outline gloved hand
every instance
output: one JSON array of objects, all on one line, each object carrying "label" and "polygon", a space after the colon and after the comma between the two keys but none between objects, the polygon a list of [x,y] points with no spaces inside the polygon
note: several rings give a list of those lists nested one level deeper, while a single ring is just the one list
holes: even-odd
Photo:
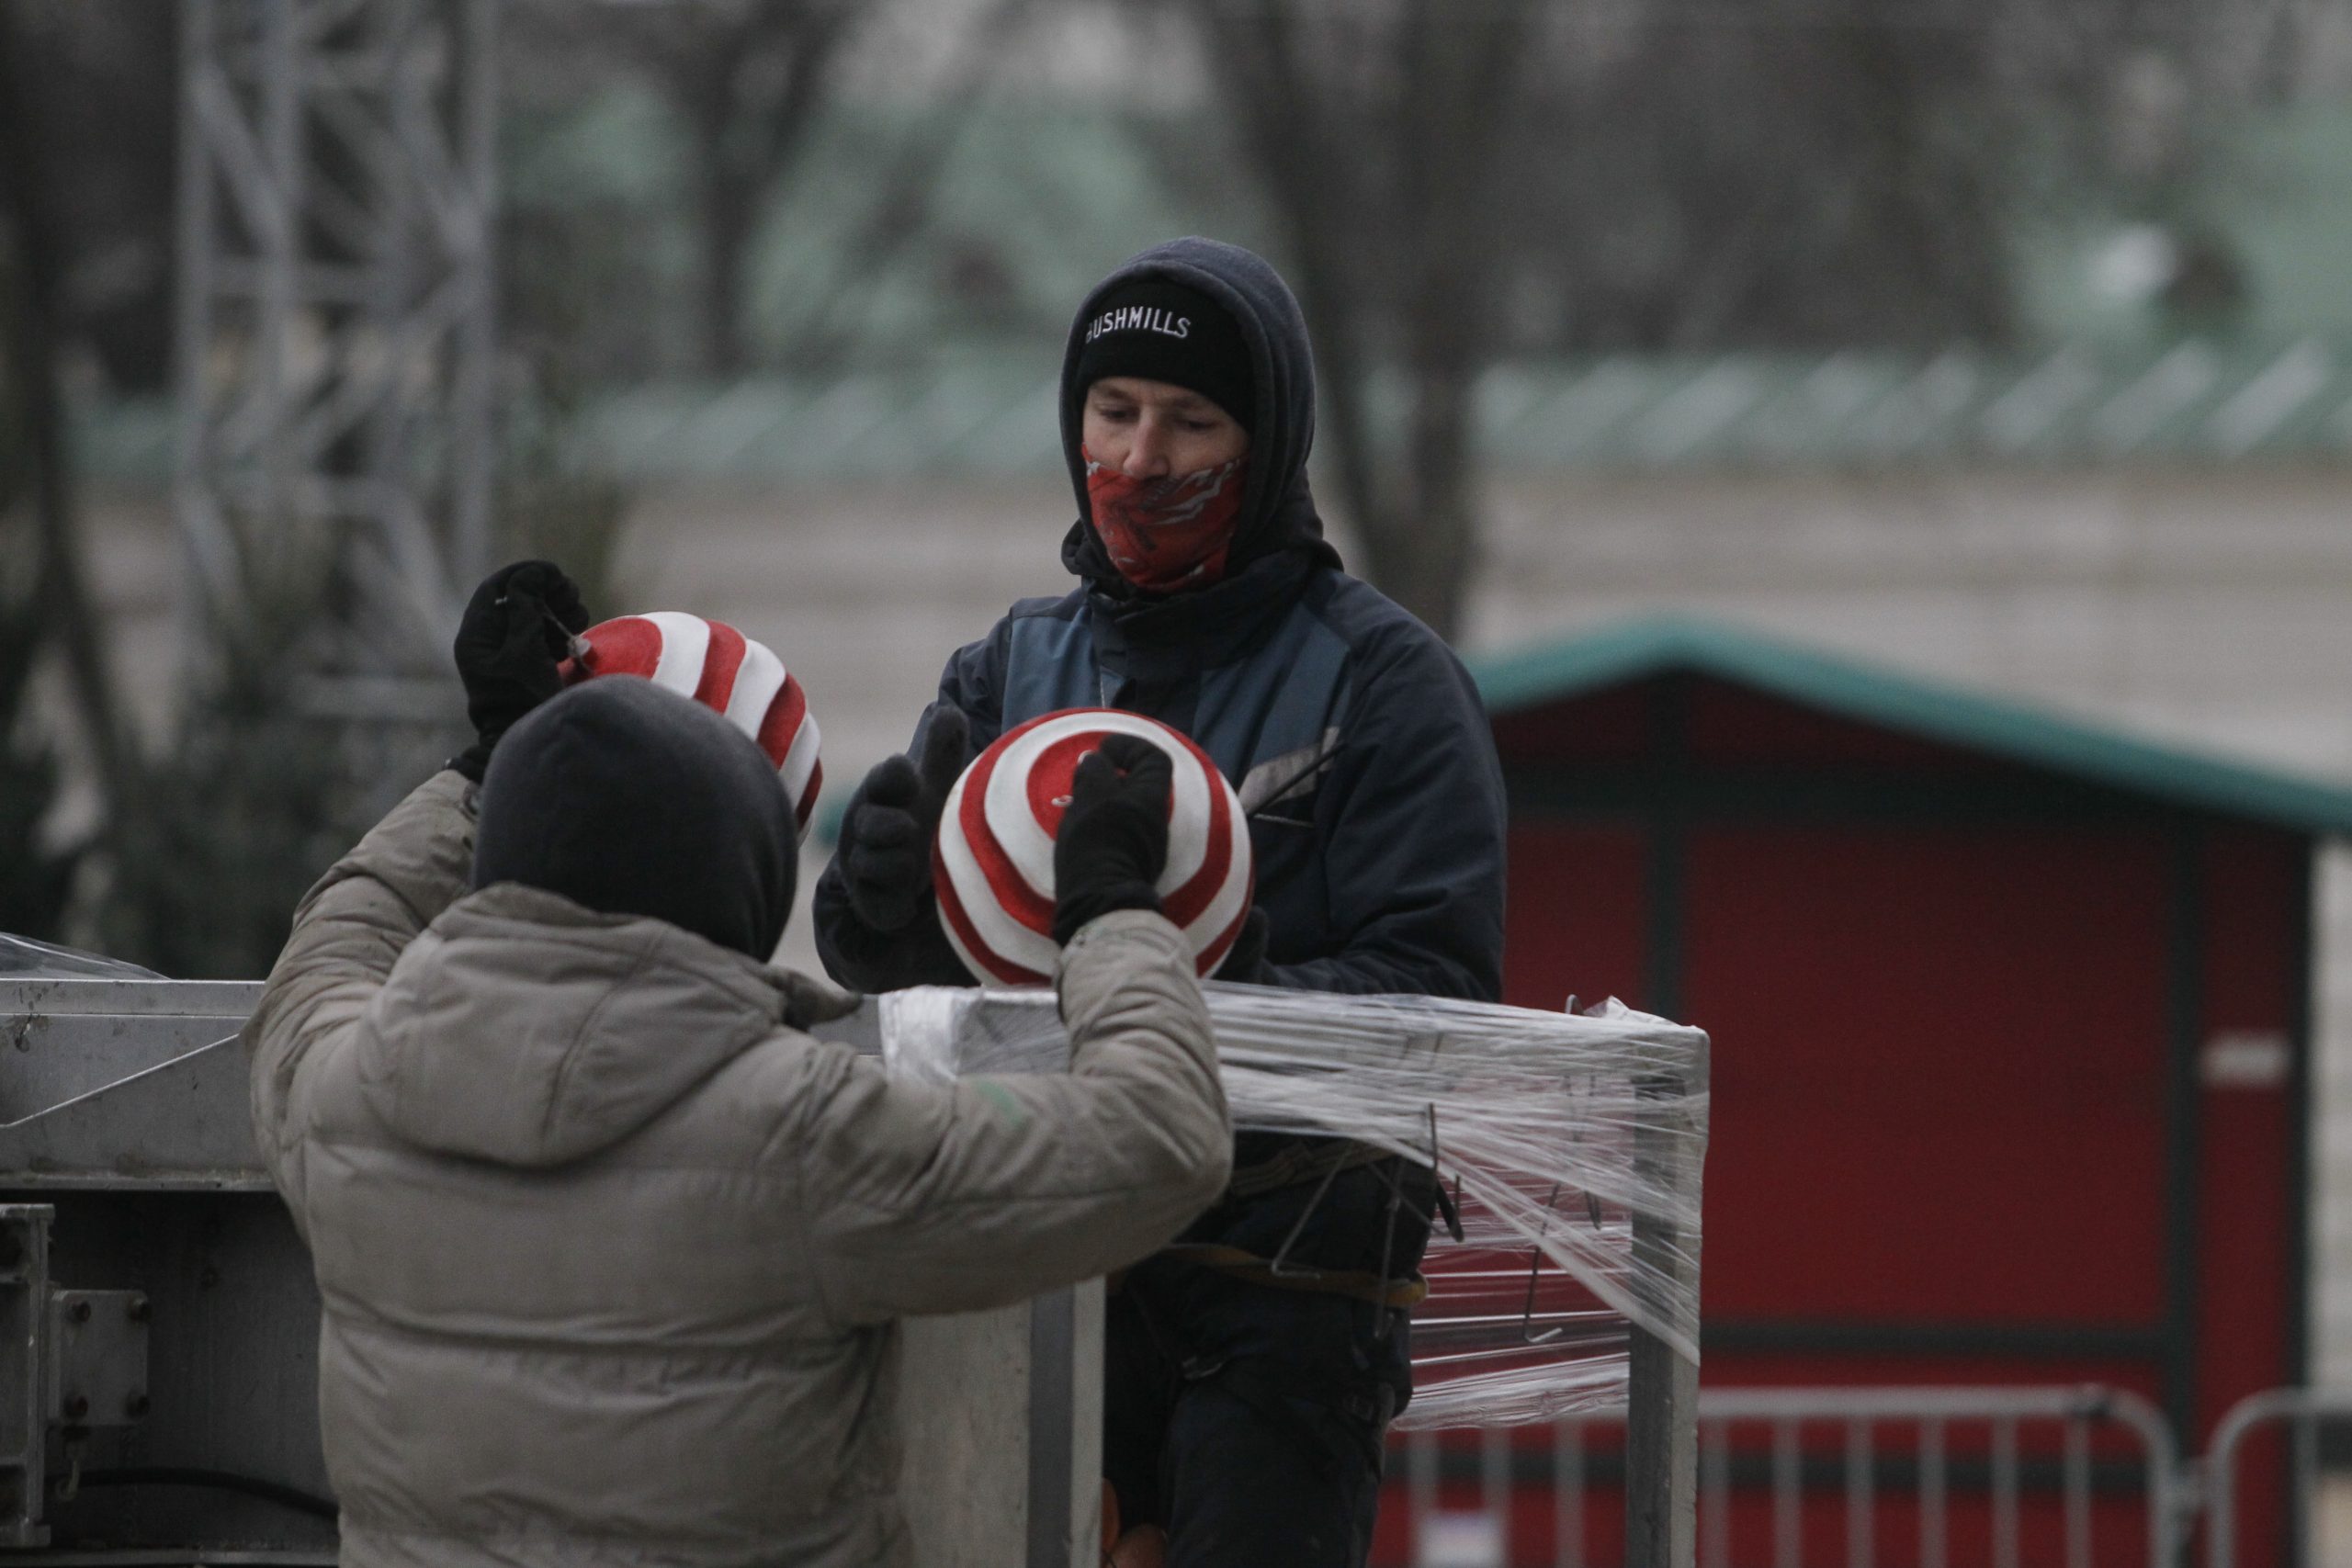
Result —
[{"label": "gloved hand", "polygon": [[1055,941],[1065,945],[1087,922],[1116,909],[1162,908],[1155,886],[1166,864],[1173,767],[1166,752],[1138,736],[1113,735],[1081,759],[1074,773],[1071,800],[1063,816],[1055,846]]},{"label": "gloved hand", "polygon": [[1222,980],[1252,984],[1272,984],[1266,955],[1271,922],[1263,908],[1253,907],[1249,912],[1214,977]]},{"label": "gloved hand", "polygon": [[591,622],[576,585],[559,567],[544,560],[528,560],[503,567],[483,581],[469,600],[454,643],[454,660],[467,695],[469,716],[477,731],[477,740],[448,765],[480,784],[499,738],[526,714],[562,688],[558,664],[570,649],[568,635],[583,630]]},{"label": "gloved hand", "polygon": [[944,705],[934,708],[923,732],[920,763],[901,753],[872,768],[844,810],[840,834],[842,881],[856,919],[877,932],[899,931],[912,922],[932,888],[932,846],[944,801],[965,764],[968,744],[968,724],[961,709]]}]

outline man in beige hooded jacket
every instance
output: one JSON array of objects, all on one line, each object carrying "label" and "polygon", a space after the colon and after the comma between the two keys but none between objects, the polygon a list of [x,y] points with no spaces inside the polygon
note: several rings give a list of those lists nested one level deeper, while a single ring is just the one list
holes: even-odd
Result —
[{"label": "man in beige hooded jacket", "polygon": [[907,1544],[894,1497],[896,1318],[996,1306],[1120,1267],[1162,1245],[1223,1188],[1231,1137],[1205,1011],[1180,937],[1148,897],[1165,847],[1166,782],[1143,758],[1090,759],[1057,849],[1065,900],[1080,891],[1057,985],[1075,1051],[1069,1074],[916,1083],[803,1031],[848,1007],[819,984],[765,965],[790,900],[793,819],[763,755],[715,714],[639,680],[593,681],[537,707],[498,744],[481,788],[447,771],[412,794],[308,895],[248,1032],[257,1135],[313,1258],[322,1298],[321,1412],[329,1468],[343,1511],[343,1562],[356,1565],[902,1564]]}]

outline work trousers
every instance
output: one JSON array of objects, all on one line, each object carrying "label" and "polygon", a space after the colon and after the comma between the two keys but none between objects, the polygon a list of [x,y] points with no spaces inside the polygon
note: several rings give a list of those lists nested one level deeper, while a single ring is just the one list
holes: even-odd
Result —
[{"label": "work trousers", "polygon": [[1122,1529],[1155,1522],[1169,1531],[1168,1568],[1363,1568],[1369,1552],[1382,1472],[1385,1429],[1404,1388],[1408,1325],[1404,1315],[1345,1298],[1269,1288],[1162,1259],[1140,1265],[1109,1298],[1106,1325],[1104,1469],[1118,1500]]}]

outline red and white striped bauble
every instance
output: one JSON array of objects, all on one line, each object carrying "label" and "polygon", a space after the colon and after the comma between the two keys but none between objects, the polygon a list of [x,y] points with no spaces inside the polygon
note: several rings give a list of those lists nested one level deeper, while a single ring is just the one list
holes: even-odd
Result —
[{"label": "red and white striped bauble", "polygon": [[1182,931],[1204,977],[1221,964],[1250,906],[1253,873],[1250,835],[1238,796],[1206,753],[1183,734],[1153,719],[1113,709],[1069,709],[1033,718],[997,739],[964,772],[945,801],[933,856],[934,885],[944,931],[962,961],[982,983],[1023,984],[1046,981],[1054,972],[1059,951],[1052,937],[1055,900],[1054,844],[1080,760],[1114,733],[1140,737],[1168,752],[1173,763],[1168,864],[1157,886],[1166,914]]},{"label": "red and white striped bauble", "polygon": [[620,674],[641,676],[717,710],[758,744],[775,764],[794,810],[797,832],[805,840],[822,783],[820,728],[810,714],[803,689],[772,650],[726,624],[679,612],[655,612],[603,621],[582,634],[590,648],[583,659],[565,661],[566,681]]}]

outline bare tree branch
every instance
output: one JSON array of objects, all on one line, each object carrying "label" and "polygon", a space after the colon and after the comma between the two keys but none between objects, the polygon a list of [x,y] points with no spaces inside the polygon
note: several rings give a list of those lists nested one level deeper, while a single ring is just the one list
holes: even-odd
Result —
[{"label": "bare tree branch", "polygon": [[801,368],[834,366],[845,355],[893,256],[922,232],[932,193],[977,105],[989,88],[1005,51],[1021,35],[1018,25],[1035,0],[993,0],[967,28],[968,44],[958,51],[950,72],[933,87],[930,105],[889,157],[866,202],[862,221],[831,255],[822,282],[807,291],[815,310],[798,331],[793,359]]},{"label": "bare tree branch", "polygon": [[648,79],[686,127],[692,139],[690,176],[701,274],[696,298],[699,365],[709,375],[734,376],[747,368],[751,357],[744,317],[752,250],[776,188],[804,149],[827,96],[834,64],[875,6],[861,0],[697,0],[695,4],[598,11],[591,23],[571,4],[549,8],[537,20],[572,52],[602,55],[605,71]]}]

